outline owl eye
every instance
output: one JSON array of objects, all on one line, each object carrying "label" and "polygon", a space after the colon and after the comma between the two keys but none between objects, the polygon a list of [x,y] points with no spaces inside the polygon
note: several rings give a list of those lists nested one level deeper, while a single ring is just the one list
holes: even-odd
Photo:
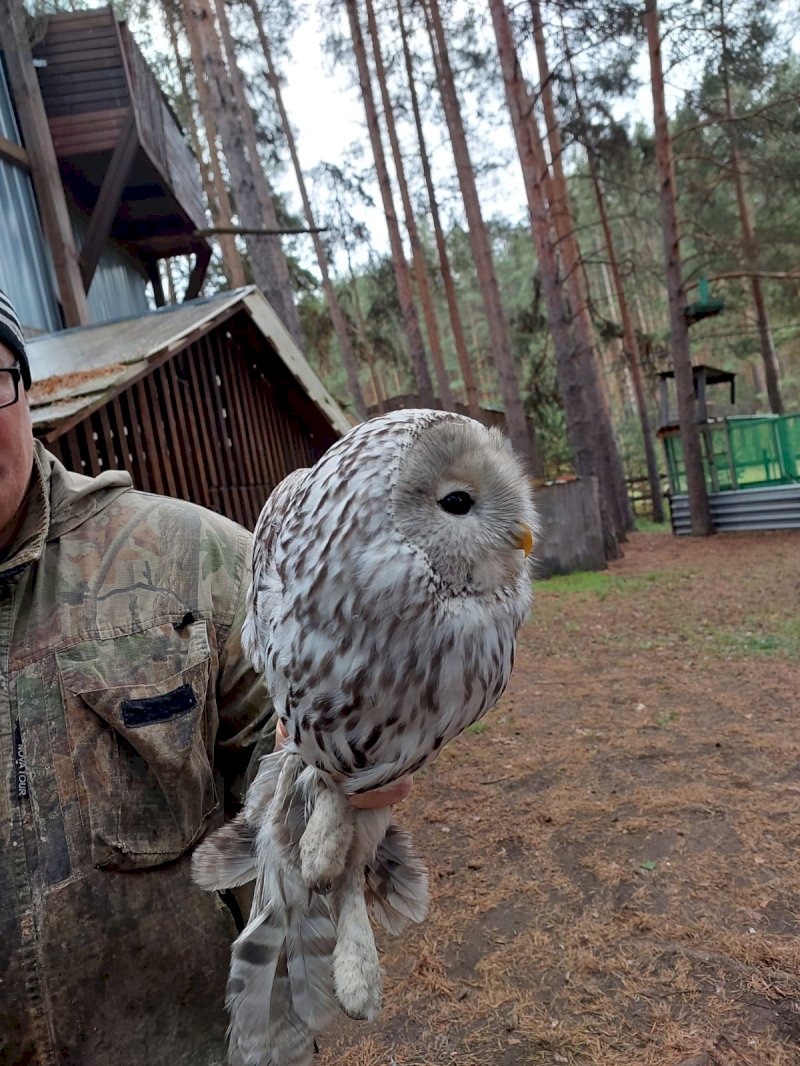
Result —
[{"label": "owl eye", "polygon": [[458,515],[463,515],[469,512],[474,502],[470,495],[466,492],[462,491],[458,491],[447,494],[445,497],[438,501],[440,506],[448,513]]}]

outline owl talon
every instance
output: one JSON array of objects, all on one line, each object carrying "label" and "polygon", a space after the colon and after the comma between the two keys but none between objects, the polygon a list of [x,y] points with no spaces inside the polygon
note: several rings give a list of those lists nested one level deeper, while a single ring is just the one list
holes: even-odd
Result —
[{"label": "owl talon", "polygon": [[334,953],[334,977],[336,997],[344,1013],[354,1020],[365,1021],[374,1020],[380,1012],[382,997],[382,978],[380,966],[373,940],[370,951],[366,949],[368,944],[361,942],[361,951],[353,950],[356,945],[349,945],[342,951],[339,943]]},{"label": "owl talon", "polygon": [[347,1007],[337,996],[337,1000],[344,1014],[353,1021],[369,1021],[371,1017],[366,1013],[357,1013]]}]

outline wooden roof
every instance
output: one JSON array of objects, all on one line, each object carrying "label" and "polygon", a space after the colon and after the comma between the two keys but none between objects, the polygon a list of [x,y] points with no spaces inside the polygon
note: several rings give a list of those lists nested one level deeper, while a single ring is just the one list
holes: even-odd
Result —
[{"label": "wooden roof", "polygon": [[245,312],[274,354],[278,357],[336,435],[347,432],[353,424],[324,387],[263,295],[253,286],[159,309],[141,316],[34,337],[27,342],[33,381],[29,396],[34,431],[40,437],[63,431],[107,403],[155,366],[213,330],[237,313]]}]

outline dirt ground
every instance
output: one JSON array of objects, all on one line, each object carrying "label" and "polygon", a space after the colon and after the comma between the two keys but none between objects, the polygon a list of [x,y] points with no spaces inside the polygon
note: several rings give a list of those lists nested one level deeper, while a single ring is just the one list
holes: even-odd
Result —
[{"label": "dirt ground", "polygon": [[514,676],[503,700],[485,721],[455,740],[418,779],[411,798],[397,813],[430,869],[432,906],[428,921],[396,940],[378,936],[385,970],[384,1015],[373,1024],[350,1022],[321,1039],[320,1066],[550,1066],[786,1066],[800,1063],[800,610],[800,534],[728,534],[701,541],[662,533],[635,533],[608,573],[554,579],[538,584],[533,615],[522,634]]}]

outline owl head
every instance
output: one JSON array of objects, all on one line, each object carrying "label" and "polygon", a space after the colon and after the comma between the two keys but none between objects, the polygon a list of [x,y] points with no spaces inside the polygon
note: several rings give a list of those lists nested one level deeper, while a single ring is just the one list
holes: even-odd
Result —
[{"label": "owl head", "polygon": [[423,553],[443,586],[451,592],[493,593],[528,579],[527,562],[537,525],[530,482],[504,435],[464,416],[444,415],[432,421],[423,421],[400,457],[392,493],[391,505],[395,526],[405,541]]}]

